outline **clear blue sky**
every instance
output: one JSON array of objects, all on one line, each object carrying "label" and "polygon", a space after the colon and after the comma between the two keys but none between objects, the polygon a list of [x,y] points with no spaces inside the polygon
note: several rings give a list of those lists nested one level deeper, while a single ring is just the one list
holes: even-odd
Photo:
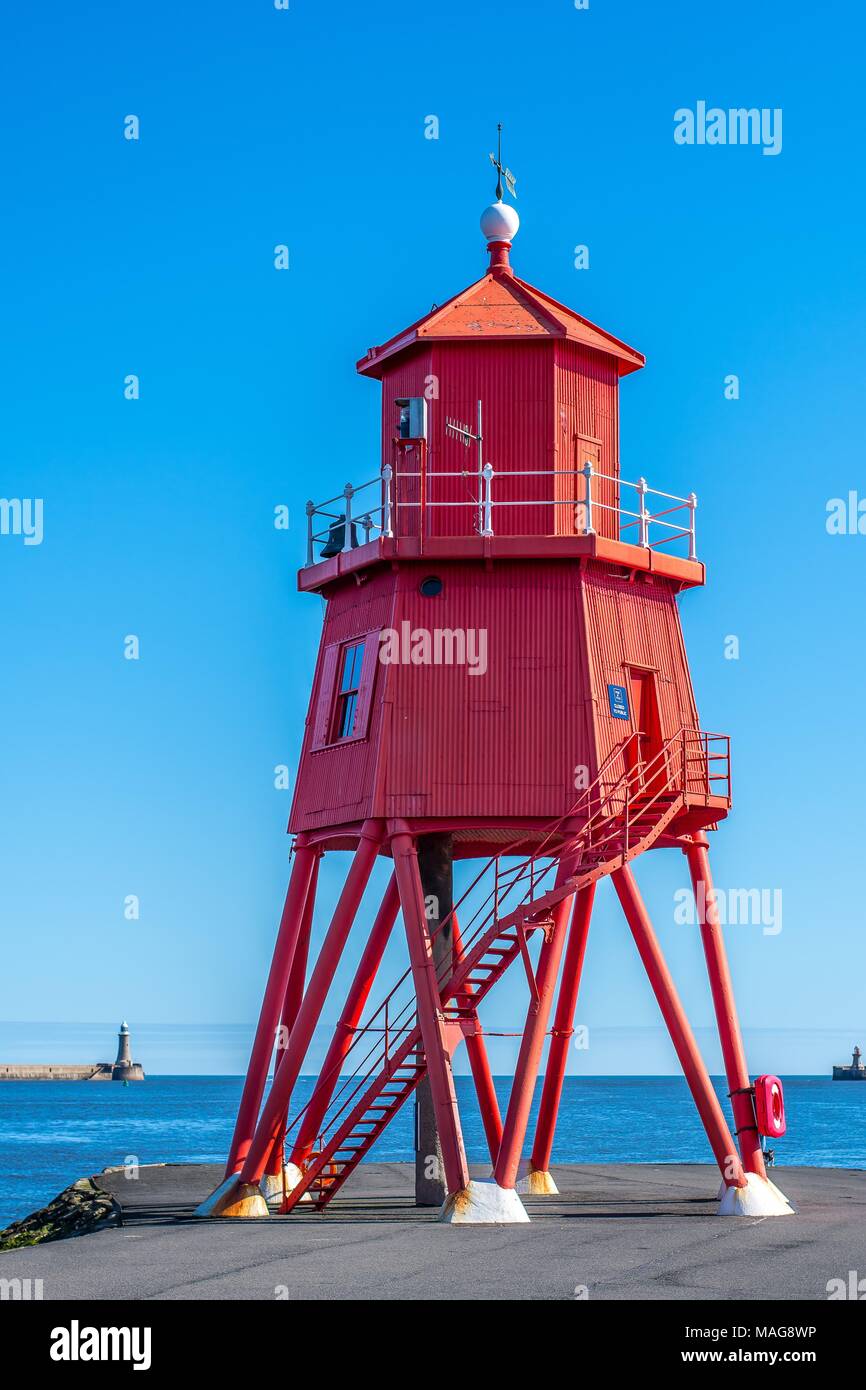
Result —
[{"label": "clear blue sky", "polygon": [[[758,1065],[785,1070],[781,1030],[845,1028],[866,1047],[862,908],[864,537],[826,535],[826,501],[866,487],[863,445],[863,19],[854,7],[604,3],[402,3],[250,3],[63,6],[55,0],[6,15],[4,105],[2,497],[44,497],[44,544],[0,536],[3,615],[0,1017],[10,1020],[249,1024],[256,1015],[287,873],[289,793],[273,789],[274,764],[296,762],[321,620],[321,601],[293,591],[303,546],[303,502],[370,474],[377,449],[378,388],[353,373],[357,356],[481,274],[486,262],[477,219],[493,190],[487,155],[502,119],[523,222],[513,256],[518,273],[646,352],[648,368],[623,382],[622,472],[677,493],[699,493],[699,540],[710,583],[682,603],[703,725],[734,735],[735,810],[712,846],[719,885],[783,890],[783,931],[732,927],[729,945],[744,1023],[772,1031]],[[591,938],[580,1019],[593,1028],[656,1024],[656,1008],[607,884]],[[673,922],[673,893],[686,882],[684,861],[669,853],[639,865],[639,875],[694,1022],[712,1019],[696,932]],[[697,104],[783,108],[783,152],[674,144],[674,110]],[[518,979],[501,985],[492,1016],[513,1026],[526,1004]],[[610,1066],[661,1071],[667,1056],[621,1053]],[[819,1072],[836,1059],[819,1039],[807,1061]],[[288,503],[293,529],[274,531],[272,509]],[[273,270],[275,244],[289,244],[291,270]],[[141,921],[124,921],[125,895],[140,895]],[[575,244],[590,245],[591,269],[573,269]],[[123,638],[139,635],[141,660],[123,660]],[[122,138],[126,115],[140,116],[140,141]],[[124,400],[123,380],[140,375],[141,400]],[[724,377],[739,375],[741,399],[725,400]],[[724,660],[727,635],[740,638],[740,660]],[[423,138],[429,114],[440,118],[440,139]],[[336,855],[324,898],[335,895]]]}]

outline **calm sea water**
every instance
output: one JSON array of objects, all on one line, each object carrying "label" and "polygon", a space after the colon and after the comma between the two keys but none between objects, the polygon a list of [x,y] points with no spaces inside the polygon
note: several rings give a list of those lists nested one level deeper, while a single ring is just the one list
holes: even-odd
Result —
[{"label": "calm sea water", "polygon": [[[110,1083],[0,1083],[0,1227],[40,1207],[75,1179],[135,1156],[140,1162],[220,1162],[225,1158],[242,1083],[241,1077],[162,1077],[126,1086]],[[681,1078],[567,1077],[553,1159],[574,1162],[711,1162],[712,1157],[685,1083]],[[823,1077],[785,1078],[789,1133],[775,1144],[778,1165],[797,1164],[866,1168],[866,1084],[835,1083]],[[371,1153],[374,1159],[406,1160],[412,1157],[412,1106],[407,1104]],[[486,1159],[483,1133],[470,1079],[456,1078],[469,1160]],[[293,1108],[299,1108],[309,1096],[312,1078],[300,1079]],[[496,1080],[503,1111],[508,1099],[509,1077]],[[724,1097],[724,1082],[715,1080],[720,1099]]]}]

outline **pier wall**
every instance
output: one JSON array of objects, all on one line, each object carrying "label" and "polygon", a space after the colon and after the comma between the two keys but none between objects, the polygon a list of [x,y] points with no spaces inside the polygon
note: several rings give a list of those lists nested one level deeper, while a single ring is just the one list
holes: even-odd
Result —
[{"label": "pier wall", "polygon": [[0,1080],[27,1080],[112,1081],[112,1063],[95,1063],[81,1065],[67,1064],[0,1064]]}]

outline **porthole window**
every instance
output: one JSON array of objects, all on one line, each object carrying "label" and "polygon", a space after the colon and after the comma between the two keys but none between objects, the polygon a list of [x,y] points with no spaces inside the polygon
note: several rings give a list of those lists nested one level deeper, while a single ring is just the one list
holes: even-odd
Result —
[{"label": "porthole window", "polygon": [[421,595],[425,597],[435,597],[442,593],[443,587],[443,581],[437,576],[427,576],[421,583],[419,587]]}]

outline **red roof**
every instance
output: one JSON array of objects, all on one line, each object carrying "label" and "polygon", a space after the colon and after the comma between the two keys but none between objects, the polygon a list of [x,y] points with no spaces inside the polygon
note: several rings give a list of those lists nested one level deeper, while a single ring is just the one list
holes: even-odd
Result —
[{"label": "red roof", "polygon": [[645,356],[510,272],[493,270],[488,272],[480,279],[379,347],[371,348],[357,364],[358,372],[376,377],[381,376],[384,361],[419,343],[433,340],[565,338],[617,358],[620,376],[645,366]]}]

